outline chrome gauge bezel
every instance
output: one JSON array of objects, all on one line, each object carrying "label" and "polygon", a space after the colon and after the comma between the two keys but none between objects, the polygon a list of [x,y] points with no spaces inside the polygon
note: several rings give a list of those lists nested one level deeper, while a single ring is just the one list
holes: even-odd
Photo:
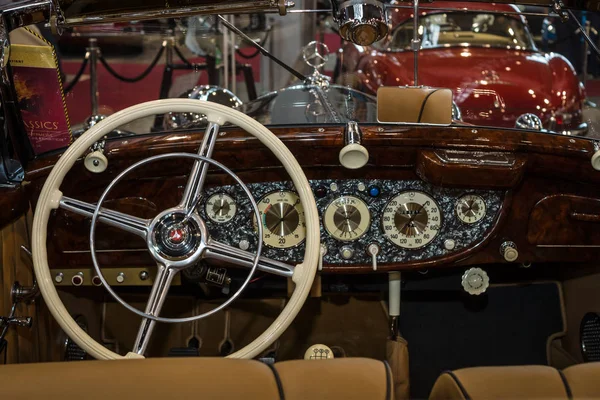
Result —
[{"label": "chrome gauge bezel", "polygon": [[[203,205],[204,213],[210,221],[219,224],[226,224],[231,222],[236,217],[238,210],[238,205],[235,199],[229,194],[225,192],[218,192],[209,196]],[[220,221],[212,217],[211,213],[208,209],[208,204],[212,199],[221,195],[230,199],[232,204],[234,208],[234,211],[232,215],[228,217],[226,221]]]},{"label": "chrome gauge bezel", "polygon": [[[303,230],[303,235],[301,239],[298,243],[288,246],[276,246],[269,244],[268,240],[263,236],[263,242],[264,246],[272,249],[281,250],[287,250],[296,248],[300,246],[305,242],[306,236],[306,229],[304,211],[303,207],[301,202],[298,204],[301,208],[302,213],[302,217],[300,218],[299,223],[304,225]],[[287,189],[280,190],[272,190],[262,195],[257,202],[258,208],[262,216],[264,214],[261,208],[264,199],[276,193],[284,192],[293,195],[299,199],[298,195],[295,191]],[[257,222],[255,217],[253,215],[252,220],[253,228],[255,232],[257,231],[256,227]],[[266,228],[263,224],[263,234],[265,235],[271,231]]]},{"label": "chrome gauge bezel", "polygon": [[[355,195],[351,194],[343,194],[338,196],[328,203],[323,212],[322,217],[322,225],[327,233],[334,239],[338,241],[346,243],[350,243],[356,241],[368,233],[371,227],[372,223],[372,216],[367,202],[361,198]],[[336,210],[333,210],[334,214],[338,207],[334,204],[344,198],[352,198],[357,200],[363,205],[368,217],[368,221],[365,228],[363,230],[359,235],[349,239],[344,239],[336,235],[330,228],[329,224],[327,220],[328,213],[334,206]],[[362,223],[364,216],[362,210],[356,208],[359,210]]]},{"label": "chrome gauge bezel", "polygon": [[[469,225],[474,225],[479,223],[484,219],[487,214],[488,205],[483,197],[477,194],[473,193],[465,193],[458,198],[455,203],[453,209],[456,217],[462,224]],[[460,216],[458,209],[460,202],[466,197],[475,197],[480,200],[484,207],[484,212],[476,221],[472,222],[468,222],[462,219]]]},{"label": "chrome gauge bezel", "polygon": [[[431,244],[438,236],[442,230],[442,226],[444,221],[444,213],[438,202],[434,198],[432,195],[426,192],[418,190],[405,190],[390,197],[381,210],[381,228],[383,237],[389,242],[396,247],[408,251],[421,249]],[[418,193],[425,196],[437,207],[439,215],[439,228],[431,238],[425,243],[419,246],[413,247],[403,246],[393,241],[393,239],[389,237],[388,232],[386,232],[384,219],[386,215],[385,209],[386,210],[392,201],[407,193]]]}]

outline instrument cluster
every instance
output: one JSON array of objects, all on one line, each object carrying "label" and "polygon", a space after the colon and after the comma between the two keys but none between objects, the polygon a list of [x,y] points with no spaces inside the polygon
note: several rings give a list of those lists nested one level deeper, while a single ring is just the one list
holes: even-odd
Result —
[{"label": "instrument cluster", "polygon": [[[458,252],[479,242],[497,219],[504,197],[504,191],[473,191],[435,187],[422,181],[364,180],[310,180],[320,217],[323,264],[377,264],[421,261]],[[209,189],[206,202],[200,205],[199,211],[206,220],[210,233],[217,239],[252,252],[257,246],[256,223],[263,224],[263,255],[284,262],[298,262],[302,260],[306,227],[303,207],[290,182],[271,182],[247,185],[257,200],[261,221],[256,221],[249,201],[239,186],[223,186]]]}]

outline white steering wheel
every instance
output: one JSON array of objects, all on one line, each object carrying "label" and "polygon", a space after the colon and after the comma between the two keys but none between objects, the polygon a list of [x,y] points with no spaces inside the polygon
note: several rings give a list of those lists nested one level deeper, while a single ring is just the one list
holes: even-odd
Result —
[{"label": "white steering wheel", "polygon": [[[256,269],[291,278],[295,284],[294,292],[282,312],[269,328],[248,345],[228,356],[234,358],[252,358],[260,354],[284,332],[296,316],[307,298],[317,269],[320,234],[317,208],[308,180],[294,157],[284,144],[266,127],[242,113],[225,106],[205,101],[186,99],[166,99],[139,104],[123,110],[94,125],[68,148],[51,171],[40,194],[34,216],[32,235],[32,251],[36,277],[43,297],[50,311],[61,327],[72,340],[96,359],[142,358],[156,322],[185,322],[203,318],[225,307],[239,296]],[[280,161],[288,173],[297,191],[305,212],[306,244],[303,263],[294,266],[259,256],[262,245],[262,228],[259,223],[258,252],[254,254],[217,241],[211,238],[201,217],[194,211],[202,194],[204,183],[209,166],[217,167],[233,177],[249,197],[257,217],[258,211],[255,201],[242,181],[229,169],[211,158],[220,126],[228,122],[243,129],[261,141]],[[143,317],[133,351],[123,356],[109,350],[89,336],[74,320],[60,299],[54,284],[47,258],[47,226],[52,209],[61,208],[92,218],[90,245],[95,268],[106,289],[122,304],[133,312]],[[169,112],[205,114],[209,122],[198,154],[175,153],[149,157],[126,169],[110,183],[95,205],[64,196],[59,188],[67,173],[92,145],[114,129],[140,118],[169,113]],[[195,160],[184,191],[183,198],[178,206],[164,211],[150,221],[104,208],[102,203],[112,187],[131,170],[153,161],[167,158],[185,158]],[[95,222],[104,223],[144,238],[150,253],[158,267],[145,313],[124,302],[110,287],[102,274],[94,253]],[[189,318],[171,319],[158,316],[175,273],[193,265],[203,258],[214,258],[249,269],[249,275],[238,291],[224,303],[210,312]]]}]

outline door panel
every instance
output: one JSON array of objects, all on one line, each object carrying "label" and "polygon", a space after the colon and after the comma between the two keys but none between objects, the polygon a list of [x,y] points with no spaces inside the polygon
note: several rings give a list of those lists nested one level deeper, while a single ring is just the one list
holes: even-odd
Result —
[{"label": "door panel", "polygon": [[[22,245],[29,248],[29,238],[28,219],[25,215],[0,230],[0,315],[9,316],[12,305],[11,289],[16,280],[22,285],[28,286],[32,285],[31,259],[21,249]],[[36,308],[35,304],[22,304],[17,305],[16,316],[20,317],[33,316],[33,328],[10,326],[6,338],[8,342],[7,353],[7,363],[18,363],[33,362],[39,360],[37,349],[38,344],[37,331]],[[35,302],[42,301],[39,296]]]}]

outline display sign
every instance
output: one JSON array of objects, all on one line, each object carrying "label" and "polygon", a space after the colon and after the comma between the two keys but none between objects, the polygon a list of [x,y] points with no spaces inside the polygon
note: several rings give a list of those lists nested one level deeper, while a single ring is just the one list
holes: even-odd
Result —
[{"label": "display sign", "polygon": [[29,139],[35,154],[39,154],[56,149],[67,147],[72,141],[71,129],[62,88],[62,83],[54,48],[37,33],[29,28],[22,28],[11,34],[10,61],[19,110]]}]

